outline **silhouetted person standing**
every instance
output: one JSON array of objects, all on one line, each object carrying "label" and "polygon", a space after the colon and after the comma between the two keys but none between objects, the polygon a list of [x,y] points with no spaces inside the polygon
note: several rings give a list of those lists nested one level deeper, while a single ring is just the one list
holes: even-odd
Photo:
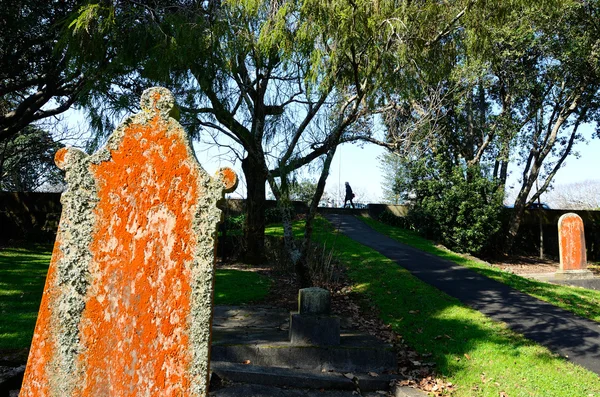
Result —
[{"label": "silhouetted person standing", "polygon": [[344,208],[346,207],[347,203],[349,200],[352,207],[352,208],[356,208],[355,207],[352,200],[355,196],[348,182],[345,182],[345,187],[346,191],[344,204]]}]

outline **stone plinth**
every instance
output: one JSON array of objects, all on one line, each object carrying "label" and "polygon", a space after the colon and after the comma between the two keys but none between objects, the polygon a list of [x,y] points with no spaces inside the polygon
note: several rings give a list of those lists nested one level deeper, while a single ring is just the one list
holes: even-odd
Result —
[{"label": "stone plinth", "polygon": [[306,288],[300,290],[298,299],[299,311],[290,313],[290,340],[292,344],[313,345],[340,345],[340,321],[338,317],[329,315],[330,311],[330,304],[331,300],[329,291],[319,288]]},{"label": "stone plinth", "polygon": [[576,279],[593,277],[592,271],[587,270],[586,247],[583,221],[580,216],[574,213],[568,213],[561,216],[558,223],[560,265],[555,277],[563,279]]},{"label": "stone plinth", "polygon": [[56,156],[56,164],[66,172],[68,189],[62,196],[63,209],[21,392],[21,397],[116,396],[206,396],[208,385],[216,231],[222,215],[216,204],[225,192],[235,188],[238,179],[230,169],[219,170],[217,179],[210,177],[198,163],[189,144],[189,138],[177,121],[168,116],[174,105],[173,95],[163,87],[144,91],[141,102],[142,112],[130,117],[113,132],[105,148],[89,156],[75,149],[61,149]]}]

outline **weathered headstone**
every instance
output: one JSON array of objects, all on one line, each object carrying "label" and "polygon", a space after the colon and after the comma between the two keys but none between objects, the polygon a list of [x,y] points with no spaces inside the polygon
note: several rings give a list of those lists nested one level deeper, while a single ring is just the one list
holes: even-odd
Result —
[{"label": "weathered headstone", "polygon": [[340,319],[336,316],[330,315],[330,304],[331,300],[329,291],[321,288],[312,287],[299,290],[298,307],[299,311],[290,313],[290,326],[289,330],[290,340],[292,344],[318,345],[340,345]]},{"label": "weathered headstone", "polygon": [[216,206],[224,192],[234,190],[238,179],[232,170],[225,168],[213,179],[200,167],[190,147],[188,136],[176,120],[169,117],[174,105],[173,95],[163,87],[144,91],[141,101],[142,112],[130,117],[115,130],[105,148],[89,156],[75,149],[61,149],[56,156],[56,164],[67,173],[68,190],[62,194],[63,210],[21,392],[21,397],[66,396],[206,396],[208,385],[216,229],[222,214]]},{"label": "weathered headstone", "polygon": [[574,277],[592,277],[591,271],[587,270],[586,250],[584,228],[583,220],[580,216],[574,213],[567,213],[560,217],[558,223],[560,264],[559,270],[556,274],[560,277],[565,277],[569,278]]}]

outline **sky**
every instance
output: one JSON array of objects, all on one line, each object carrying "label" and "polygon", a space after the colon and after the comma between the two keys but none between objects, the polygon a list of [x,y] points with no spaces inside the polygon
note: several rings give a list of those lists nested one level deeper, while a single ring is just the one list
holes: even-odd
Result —
[{"label": "sky", "polygon": [[[356,196],[355,202],[373,203],[382,202],[382,184],[384,180],[378,159],[386,150],[373,144],[366,144],[361,146],[354,144],[344,144],[339,147],[333,160],[326,186],[326,192],[342,201],[345,192],[343,187],[345,182],[349,182]],[[579,153],[579,158],[573,155],[569,156],[554,178],[554,186],[589,181],[600,181],[600,138],[591,139],[592,128],[585,128],[582,132],[587,142],[579,142],[574,146],[573,151]],[[226,165],[221,161],[215,161],[215,154],[208,151],[201,152],[197,150],[199,160],[203,167],[212,174],[219,168]],[[518,170],[514,166],[509,168],[509,174],[508,185],[518,189]],[[242,188],[238,188],[233,196],[240,197],[244,195]],[[241,168],[234,166],[237,172],[241,174]],[[316,180],[316,175],[310,179]]]},{"label": "sky", "polygon": [[[349,182],[356,196],[354,201],[364,203],[376,203],[382,201],[382,184],[384,180],[378,159],[386,150],[373,144],[343,144],[338,148],[331,165],[330,171],[325,190],[328,195],[342,202],[345,194],[344,183]],[[585,126],[580,130],[587,142],[580,142],[575,145],[573,150],[578,153],[579,157],[571,155],[556,175],[554,181],[555,186],[588,181],[600,181],[600,139],[592,137],[592,127]],[[214,145],[208,147],[194,142],[194,148],[198,159],[203,168],[212,176],[220,168],[226,166],[232,167],[241,178],[240,187],[229,197],[240,198],[245,197],[245,191],[241,163],[233,164],[218,154],[225,152]],[[81,112],[70,110],[65,119],[72,128],[83,128],[84,118]],[[514,167],[510,167],[508,185],[518,187],[517,178],[518,170]],[[316,181],[317,175],[305,175],[303,177]]]}]

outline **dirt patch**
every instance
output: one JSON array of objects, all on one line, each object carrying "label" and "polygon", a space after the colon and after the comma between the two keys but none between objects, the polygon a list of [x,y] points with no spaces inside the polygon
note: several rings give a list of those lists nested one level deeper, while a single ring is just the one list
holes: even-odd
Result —
[{"label": "dirt patch", "polygon": [[536,273],[549,273],[556,272],[559,268],[559,262],[552,259],[540,259],[539,257],[531,256],[510,256],[499,260],[495,260],[490,262],[491,265],[505,271],[521,275]]},{"label": "dirt patch", "polygon": [[[549,258],[541,259],[537,256],[516,255],[498,259],[488,259],[487,262],[491,265],[502,270],[516,274],[525,276],[529,274],[540,273],[553,273],[559,270],[559,261],[555,258]],[[596,275],[600,275],[600,267],[596,264],[588,264],[588,268]]]}]

